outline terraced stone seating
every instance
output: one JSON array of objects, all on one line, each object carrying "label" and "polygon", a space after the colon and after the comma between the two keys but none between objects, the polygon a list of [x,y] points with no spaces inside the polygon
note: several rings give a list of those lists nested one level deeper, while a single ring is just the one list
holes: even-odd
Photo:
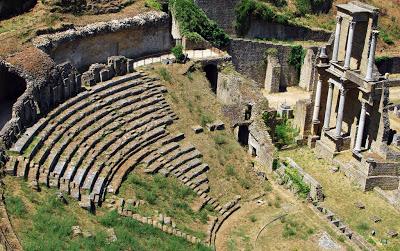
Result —
[{"label": "terraced stone seating", "polygon": [[81,206],[90,209],[94,203],[101,204],[107,192],[116,193],[125,177],[139,164],[147,163],[146,172],[172,174],[196,191],[200,195],[209,191],[208,179],[206,175],[209,167],[201,161],[202,154],[192,145],[184,145],[180,141],[184,138],[184,134],[172,135],[165,128],[179,117],[171,110],[163,95],[166,90],[156,79],[148,77],[144,72],[136,72],[101,83],[62,104],[24,133],[10,151],[12,155],[6,169],[9,174],[24,177],[33,188],[38,188],[41,184],[51,187],[55,187],[81,201]]}]

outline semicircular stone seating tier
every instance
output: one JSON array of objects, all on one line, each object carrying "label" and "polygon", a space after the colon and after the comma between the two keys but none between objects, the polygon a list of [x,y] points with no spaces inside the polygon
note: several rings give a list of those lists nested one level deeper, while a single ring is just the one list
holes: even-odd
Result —
[{"label": "semicircular stone seating tier", "polygon": [[55,187],[81,201],[81,206],[87,208],[94,204],[100,205],[105,198],[106,193],[117,193],[125,177],[140,163],[146,163],[145,172],[152,174],[159,172],[165,175],[174,175],[185,184],[201,195],[209,191],[208,179],[206,173],[209,169],[208,165],[202,162],[202,155],[193,145],[183,143],[184,134],[171,135],[166,128],[178,118],[165,99],[163,94],[167,91],[165,87],[161,85],[158,79],[152,78],[143,72],[134,72],[97,85],[64,102],[26,131],[19,139],[9,152],[10,158],[6,166],[6,173],[25,178],[33,188],[38,188],[42,184],[49,187]]}]

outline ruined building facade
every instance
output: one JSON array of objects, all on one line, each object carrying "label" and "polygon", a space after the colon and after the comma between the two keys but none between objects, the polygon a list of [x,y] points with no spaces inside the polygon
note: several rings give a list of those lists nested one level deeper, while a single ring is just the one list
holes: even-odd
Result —
[{"label": "ruined building facade", "polygon": [[320,49],[317,65],[318,79],[313,98],[312,131],[308,139],[308,143],[311,147],[315,147],[315,152],[320,156],[327,159],[332,159],[338,155],[342,156],[341,166],[343,170],[366,190],[370,190],[377,186],[386,190],[394,190],[399,188],[399,175],[397,170],[400,164],[400,149],[391,143],[394,134],[390,127],[387,108],[390,88],[390,81],[379,73],[375,65],[375,53],[378,33],[377,24],[379,12],[377,8],[357,2],[337,5],[336,29],[334,35],[333,46],[329,46],[329,51],[324,47]]}]

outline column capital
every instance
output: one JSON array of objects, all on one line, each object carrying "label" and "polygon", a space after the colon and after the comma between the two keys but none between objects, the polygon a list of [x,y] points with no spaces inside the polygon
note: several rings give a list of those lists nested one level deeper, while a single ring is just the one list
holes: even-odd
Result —
[{"label": "column capital", "polygon": [[338,23],[342,23],[340,22],[344,19],[343,18],[342,16],[336,16],[336,22]]},{"label": "column capital", "polygon": [[341,86],[340,89],[340,94],[341,96],[345,96],[347,94],[348,90],[348,89],[343,86]]},{"label": "column capital", "polygon": [[372,30],[371,34],[372,36],[376,36],[380,33],[379,30],[374,30],[376,29]]},{"label": "column capital", "polygon": [[361,107],[362,109],[366,109],[367,102],[363,100],[361,102]]},{"label": "column capital", "polygon": [[356,23],[356,21],[350,21],[349,24],[350,24],[350,28],[354,28],[354,27]]}]

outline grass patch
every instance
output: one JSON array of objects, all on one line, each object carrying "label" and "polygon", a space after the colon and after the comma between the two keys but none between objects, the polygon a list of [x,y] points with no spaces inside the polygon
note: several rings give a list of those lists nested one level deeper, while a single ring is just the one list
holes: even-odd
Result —
[{"label": "grass patch", "polygon": [[310,191],[310,186],[304,182],[302,177],[299,175],[297,170],[293,168],[286,168],[285,171],[286,174],[293,183],[293,184],[297,189],[300,196],[300,197],[305,198],[307,197]]},{"label": "grass patch", "polygon": [[169,72],[166,68],[160,68],[158,72],[159,76],[165,81],[171,83],[172,79],[172,78]]},{"label": "grass patch", "polygon": [[7,207],[8,213],[14,216],[19,217],[24,217],[27,211],[24,203],[20,197],[14,196],[6,196],[5,201]]},{"label": "grass patch", "polygon": [[275,139],[275,145],[279,150],[283,148],[285,146],[290,145],[295,143],[295,139],[297,136],[299,132],[298,130],[292,127],[291,122],[286,118],[281,119],[283,120],[279,120],[275,128],[275,136],[274,141]]},{"label": "grass patch", "polygon": [[194,191],[180,183],[177,179],[170,177],[165,177],[161,175],[156,175],[152,176],[143,174],[137,174],[131,173],[123,184],[120,190],[121,197],[128,198],[136,198],[146,201],[147,203],[136,208],[136,211],[142,215],[147,216],[153,216],[159,213],[170,216],[174,219],[180,229],[186,228],[194,230],[193,235],[200,237],[204,233],[197,230],[201,229],[202,224],[206,224],[208,220],[208,215],[214,215],[215,213],[205,208],[195,213],[190,206],[197,197]]},{"label": "grass patch", "polygon": [[145,7],[146,7],[156,10],[160,11],[162,10],[162,6],[160,2],[156,0],[146,0],[145,3]]}]

